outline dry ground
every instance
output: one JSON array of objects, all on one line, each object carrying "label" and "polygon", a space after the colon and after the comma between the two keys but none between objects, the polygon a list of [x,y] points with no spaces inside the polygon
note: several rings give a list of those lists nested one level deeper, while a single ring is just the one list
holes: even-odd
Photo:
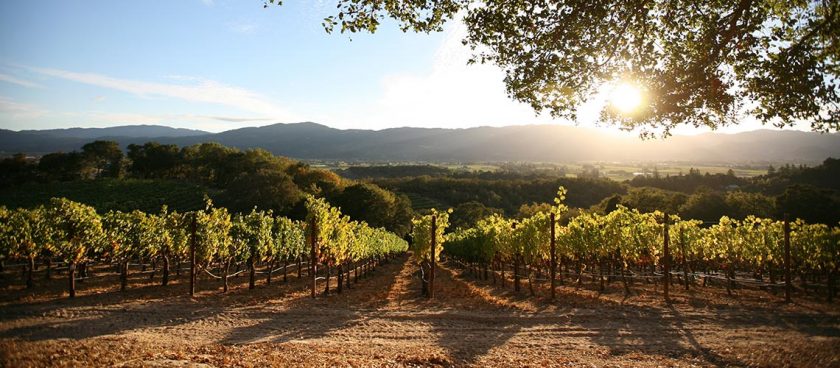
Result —
[{"label": "dry ground", "polygon": [[[707,288],[685,292],[677,288],[672,304],[665,304],[654,285],[634,285],[634,295],[625,298],[620,283],[611,284],[604,293],[595,292],[589,284],[579,289],[562,286],[556,302],[528,297],[527,286],[520,295],[512,292],[509,280],[505,289],[471,277],[449,264],[440,268],[436,300],[421,299],[413,264],[406,256],[379,267],[373,275],[342,294],[310,300],[304,281],[292,276],[286,285],[277,275],[270,286],[259,280],[256,290],[247,290],[247,277],[234,278],[232,291],[222,295],[218,281],[201,280],[202,291],[194,298],[186,296],[185,276],[168,287],[157,286],[138,274],[133,278],[129,291],[119,293],[115,276],[85,281],[74,301],[63,297],[64,280],[42,281],[33,293],[8,284],[0,294],[0,366],[13,367],[43,366],[187,367],[270,366],[757,366],[785,366],[840,367],[840,307],[797,296],[795,304],[784,305],[780,298],[763,291],[738,290],[731,298],[720,288]],[[544,296],[546,289],[537,288],[537,293]]]}]

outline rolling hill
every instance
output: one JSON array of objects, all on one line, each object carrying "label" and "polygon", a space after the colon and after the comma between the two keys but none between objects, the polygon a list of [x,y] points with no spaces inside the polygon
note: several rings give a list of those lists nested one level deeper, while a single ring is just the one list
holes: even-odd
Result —
[{"label": "rolling hill", "polygon": [[537,125],[459,129],[427,128],[397,128],[381,130],[341,130],[310,122],[244,128],[215,133],[158,126],[125,126],[95,129],[28,130],[20,131],[0,130],[0,153],[9,154],[24,152],[32,154],[79,149],[82,145],[95,139],[116,140],[123,145],[152,141],[182,145],[213,141],[243,149],[260,147],[277,154],[300,159],[362,161],[496,162],[503,161],[566,162],[585,161],[675,161],[730,162],[819,162],[828,157],[840,157],[840,134],[823,134],[790,130],[786,131],[760,130],[734,134],[710,133],[692,136],[674,136],[664,140],[641,140],[634,136],[621,136],[587,128],[557,125]]}]

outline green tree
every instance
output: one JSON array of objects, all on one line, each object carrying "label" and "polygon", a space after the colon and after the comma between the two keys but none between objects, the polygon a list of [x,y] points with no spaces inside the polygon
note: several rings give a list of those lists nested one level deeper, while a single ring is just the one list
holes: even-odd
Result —
[{"label": "green tree", "polygon": [[56,153],[52,153],[42,156],[38,162],[38,171],[41,176],[48,180],[57,180],[64,181],[85,179],[86,178],[83,156],[77,152],[64,153],[60,152]]},{"label": "green tree", "polygon": [[799,218],[811,223],[820,223],[830,225],[836,225],[840,219],[840,201],[829,190],[821,189],[806,185],[794,185],[789,187],[780,195],[776,197],[776,204],[777,216],[782,217],[786,212],[791,218],[791,220]]},{"label": "green tree", "polygon": [[303,192],[296,186],[291,177],[282,171],[277,171],[265,169],[261,169],[256,171],[244,172],[233,179],[220,199],[220,203],[235,211],[245,211],[258,205],[262,208],[266,208],[283,214],[287,213],[299,202],[303,200]]},{"label": "green tree", "polygon": [[[495,214],[503,214],[503,210],[496,208],[488,207],[477,201],[471,201],[469,202],[461,203],[453,208],[453,212],[449,215],[450,224],[453,229],[465,229],[473,227],[477,224],[478,221]],[[527,205],[523,205],[525,208]]]},{"label": "green tree", "polygon": [[729,211],[728,215],[737,219],[743,219],[751,215],[759,217],[772,217],[775,213],[775,199],[760,193],[754,193],[739,191],[732,191],[725,194],[725,201]]},{"label": "green tree", "polygon": [[408,232],[411,216],[410,200],[403,196],[399,196],[374,184],[366,183],[360,183],[346,187],[340,195],[336,196],[334,203],[341,209],[343,213],[355,220],[367,222],[371,227],[383,227],[402,236]]},{"label": "green tree", "polygon": [[708,221],[714,221],[730,213],[730,209],[727,204],[725,197],[721,193],[707,190],[701,190],[688,197],[684,204],[680,207],[679,212],[683,217]]},{"label": "green tree", "polygon": [[188,176],[195,179],[220,187],[224,187],[234,179],[241,173],[238,157],[244,154],[237,149],[225,146],[215,142],[209,142],[182,148],[182,154],[189,169]]},{"label": "green tree", "polygon": [[336,174],[328,170],[312,169],[306,164],[299,162],[287,168],[287,173],[293,176],[295,183],[304,191],[310,194],[319,196],[332,197],[338,193],[344,187],[341,178]]},{"label": "green tree", "polygon": [[142,145],[130,144],[127,148],[127,156],[130,162],[129,167],[130,172],[134,175],[141,178],[166,178],[177,177],[178,173],[177,167],[183,163],[183,156],[180,149],[175,145],[162,145],[156,142],[148,142]]},{"label": "green tree", "polygon": [[0,160],[0,187],[7,187],[13,185],[26,183],[35,179],[35,168],[34,161],[30,159],[23,153],[18,153]]},{"label": "green tree", "polygon": [[642,188],[632,188],[626,195],[622,196],[621,204],[631,208],[637,209],[641,212],[651,212],[659,210],[675,213],[680,206],[684,204],[687,198],[684,194],[654,188],[644,187]]},{"label": "green tree", "polygon": [[646,96],[641,109],[627,116],[605,107],[601,117],[624,128],[644,127],[643,134],[652,135],[651,128],[670,129],[681,124],[714,127],[741,122],[744,114],[781,127],[807,120],[814,131],[840,130],[840,97],[837,82],[840,65],[840,2],[828,0],[810,1],[749,0],[704,2],[671,0],[630,1],[532,0],[517,1],[497,0],[486,1],[464,0],[417,1],[397,0],[337,0],[337,13],[326,18],[323,24],[328,32],[374,32],[385,18],[395,19],[402,29],[423,32],[440,31],[448,20],[461,16],[468,32],[463,42],[476,52],[473,61],[496,64],[504,71],[507,91],[512,98],[529,104],[538,112],[546,111],[554,117],[575,119],[579,106],[594,95],[602,83],[623,79],[639,85]]},{"label": "green tree", "polygon": [[82,148],[82,153],[87,167],[92,169],[95,177],[113,177],[117,178],[122,176],[123,172],[123,153],[116,141],[96,141],[86,144]]}]

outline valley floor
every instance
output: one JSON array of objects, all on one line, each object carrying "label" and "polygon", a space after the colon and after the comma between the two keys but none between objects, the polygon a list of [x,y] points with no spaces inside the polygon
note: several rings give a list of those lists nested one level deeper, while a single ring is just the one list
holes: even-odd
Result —
[{"label": "valley floor", "polygon": [[[285,285],[277,274],[271,286],[259,280],[256,290],[247,290],[247,277],[233,278],[233,289],[222,295],[218,281],[202,280],[200,293],[192,299],[181,281],[163,288],[138,275],[127,292],[116,291],[117,279],[80,285],[81,292],[73,301],[61,296],[62,280],[55,280],[32,293],[9,286],[0,294],[0,367],[52,366],[174,367],[355,366],[640,366],[840,366],[840,307],[800,297],[790,306],[765,291],[738,290],[731,298],[720,288],[698,288],[688,293],[676,287],[672,304],[664,304],[654,284],[635,284],[633,296],[625,297],[620,283],[613,283],[601,294],[585,284],[579,289],[569,286],[560,287],[557,302],[528,297],[527,285],[520,295],[513,293],[509,279],[505,288],[471,278],[451,264],[441,266],[435,301],[420,297],[415,265],[407,256],[380,266],[373,275],[341,293],[311,300],[305,282],[293,273]],[[536,292],[543,296],[546,290],[540,286]]]}]

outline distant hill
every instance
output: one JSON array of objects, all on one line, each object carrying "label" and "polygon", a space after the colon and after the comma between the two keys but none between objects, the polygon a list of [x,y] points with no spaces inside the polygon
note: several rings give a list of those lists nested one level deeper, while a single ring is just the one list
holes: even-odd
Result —
[{"label": "distant hill", "polygon": [[243,149],[261,147],[274,153],[295,158],[356,161],[462,161],[531,161],[554,162],[589,161],[692,161],[715,162],[820,162],[828,157],[840,157],[840,134],[822,134],[809,132],[760,130],[734,134],[709,133],[693,136],[676,136],[663,140],[644,140],[631,136],[619,136],[588,128],[556,125],[538,125],[457,129],[398,128],[381,130],[342,130],[307,122],[236,129],[214,134],[205,132],[154,126],[130,126],[96,129],[73,129],[17,132],[0,129],[0,152],[7,154],[19,152],[38,153],[73,150],[94,139],[113,139],[124,145],[149,141],[185,145],[213,141]]},{"label": "distant hill", "polygon": [[9,154],[21,152],[39,154],[61,151],[70,151],[78,149],[83,145],[97,139],[110,139],[122,142],[129,140],[139,140],[146,141],[151,140],[189,137],[194,136],[206,136],[212,133],[203,131],[156,125],[127,125],[102,128],[74,128],[62,129],[13,131],[0,129],[0,153]]},{"label": "distant hill", "polygon": [[54,137],[91,139],[103,137],[131,137],[135,138],[140,137],[184,137],[211,134],[208,132],[204,131],[156,125],[127,125],[125,126],[120,126],[101,128],[74,128],[62,129],[40,130],[24,130],[19,133],[42,134]]}]

